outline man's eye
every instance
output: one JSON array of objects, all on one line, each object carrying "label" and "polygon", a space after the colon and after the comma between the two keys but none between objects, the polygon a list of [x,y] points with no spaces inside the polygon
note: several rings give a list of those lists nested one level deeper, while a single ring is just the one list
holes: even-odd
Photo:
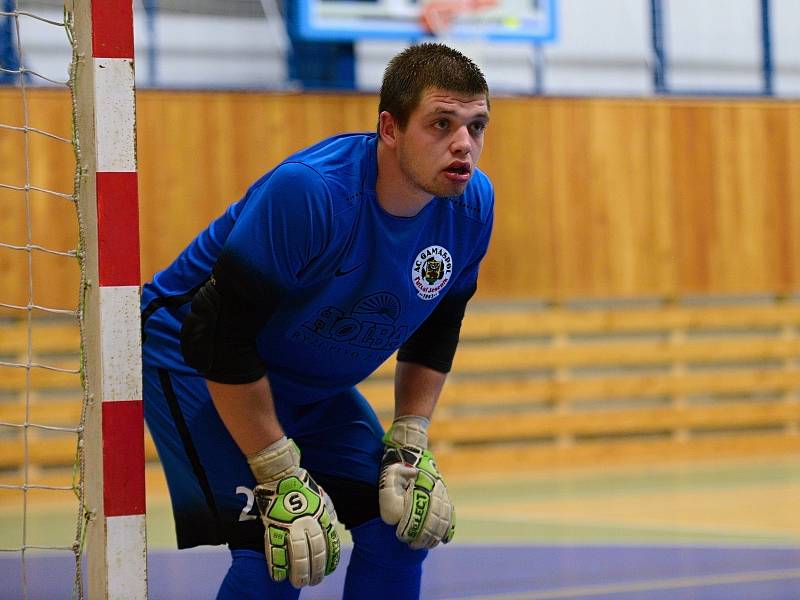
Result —
[{"label": "man's eye", "polygon": [[471,123],[471,128],[474,133],[482,133],[486,128],[486,123],[481,122]]},{"label": "man's eye", "polygon": [[445,119],[440,119],[434,123],[434,127],[438,129],[445,129],[449,126],[449,122]]}]

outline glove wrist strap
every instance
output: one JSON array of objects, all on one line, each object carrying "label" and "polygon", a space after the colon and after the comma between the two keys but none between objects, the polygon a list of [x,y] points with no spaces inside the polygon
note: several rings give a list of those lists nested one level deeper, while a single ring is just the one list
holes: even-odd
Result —
[{"label": "glove wrist strap", "polygon": [[269,446],[252,455],[247,456],[248,463],[258,483],[270,483],[278,481],[296,472],[300,465],[300,453],[293,441],[284,436]]},{"label": "glove wrist strap", "polygon": [[395,418],[389,431],[385,439],[390,445],[402,447],[410,446],[419,448],[423,450],[428,448],[428,428],[430,424],[430,420],[426,417],[415,415],[406,415]]}]

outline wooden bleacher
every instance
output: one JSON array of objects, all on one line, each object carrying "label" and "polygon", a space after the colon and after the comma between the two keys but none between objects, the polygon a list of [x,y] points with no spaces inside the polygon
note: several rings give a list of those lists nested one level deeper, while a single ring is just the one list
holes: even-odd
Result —
[{"label": "wooden bleacher", "polygon": [[[598,464],[605,461],[650,460],[800,451],[800,369],[797,358],[800,354],[800,302],[774,302],[696,306],[541,307],[528,304],[477,303],[468,311],[454,368],[444,391],[431,432],[439,462],[445,471],[473,471],[535,468],[542,465]],[[47,426],[74,427],[80,422],[81,404],[77,324],[66,321],[37,321],[32,331],[31,362],[61,369],[30,368],[30,386],[26,392],[26,369],[0,367],[0,423],[11,424],[34,423]],[[72,466],[75,454],[76,434],[30,428],[27,449],[31,469]],[[392,360],[360,386],[385,423],[392,415]],[[0,361],[23,363],[28,359],[28,324],[4,323],[0,328]],[[18,471],[26,452],[19,427],[0,426],[0,471]],[[148,461],[158,460],[151,440],[145,445]]]},{"label": "wooden bleacher", "polygon": [[[27,321],[6,319],[0,323],[0,374],[0,441],[0,473],[6,471],[7,477],[0,476],[0,482],[15,482],[19,480],[15,473],[21,470],[27,451],[29,475],[36,479],[45,468],[72,467],[76,456],[77,434],[59,429],[76,429],[81,421],[82,399],[80,372],[80,336],[77,319],[35,319],[30,328]],[[21,426],[25,423],[33,424],[28,430],[26,445]],[[29,369],[7,365],[24,365],[35,365]]]},{"label": "wooden bleacher", "polygon": [[[520,305],[473,306],[468,314],[452,373],[439,404],[431,432],[439,462],[445,470],[470,471],[532,468],[544,464],[591,464],[621,460],[663,460],[765,452],[799,451],[800,373],[796,360],[800,351],[800,303],[734,305],[546,309]],[[392,366],[388,363],[360,387],[386,420],[392,413]]]}]

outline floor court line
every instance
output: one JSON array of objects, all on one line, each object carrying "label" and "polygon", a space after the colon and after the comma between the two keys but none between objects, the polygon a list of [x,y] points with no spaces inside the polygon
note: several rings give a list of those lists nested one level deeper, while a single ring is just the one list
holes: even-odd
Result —
[{"label": "floor court line", "polygon": [[[714,575],[658,579],[625,583],[586,585],[531,592],[475,596],[469,596],[467,600],[554,600],[636,592],[661,591],[667,590],[708,586],[800,579],[800,569],[781,569],[735,573],[724,575]],[[466,600],[463,596],[444,600]]]}]

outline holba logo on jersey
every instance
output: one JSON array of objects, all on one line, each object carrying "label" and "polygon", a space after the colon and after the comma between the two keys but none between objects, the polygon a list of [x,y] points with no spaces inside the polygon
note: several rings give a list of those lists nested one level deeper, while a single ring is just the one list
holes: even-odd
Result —
[{"label": "holba logo on jersey", "polygon": [[441,246],[435,245],[424,249],[415,257],[411,275],[418,297],[424,300],[430,300],[436,298],[449,281],[452,275],[452,258],[448,250]]}]

